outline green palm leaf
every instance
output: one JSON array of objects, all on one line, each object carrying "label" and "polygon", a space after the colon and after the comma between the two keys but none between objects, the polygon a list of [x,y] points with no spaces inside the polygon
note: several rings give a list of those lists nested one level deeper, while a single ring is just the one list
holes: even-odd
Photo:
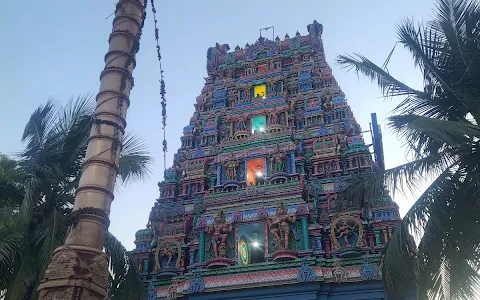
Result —
[{"label": "green palm leaf", "polygon": [[[7,291],[6,299],[26,300],[38,297],[36,289],[50,261],[53,250],[64,242],[68,226],[67,215],[72,211],[74,200],[74,192],[78,185],[86,151],[88,138],[93,125],[92,117],[95,105],[94,99],[87,94],[73,99],[63,106],[50,101],[45,105],[40,106],[32,115],[24,131],[22,140],[26,142],[25,150],[20,153],[18,161],[0,161],[0,201],[16,205],[0,207],[0,290]],[[111,257],[113,270],[112,289],[115,299],[134,299],[143,291],[143,285],[138,276],[136,267],[124,247],[112,237],[108,237],[106,246],[106,250]],[[120,154],[119,175],[123,182],[142,179],[149,174],[151,160],[144,143],[139,137],[126,134],[123,148]]]},{"label": "green palm leaf", "polygon": [[124,183],[142,180],[149,176],[151,172],[150,166],[152,162],[152,159],[147,149],[145,142],[139,137],[135,135],[127,133],[124,138],[123,148],[119,160],[119,176]]},{"label": "green palm leaf", "polygon": [[15,261],[14,273],[10,277],[8,281],[8,286],[7,291],[5,296],[5,300],[9,300],[30,299],[30,295],[33,291],[32,287],[35,281],[36,275],[36,266],[35,261],[31,255],[24,255],[23,259]]},{"label": "green palm leaf", "polygon": [[[412,55],[414,63],[423,74],[424,84],[423,91],[414,90],[393,77],[386,68],[386,63],[382,68],[376,65],[362,55],[340,56],[337,61],[345,68],[354,69],[377,83],[385,96],[406,96],[394,110],[395,115],[389,118],[389,127],[404,140],[408,151],[413,153],[414,161],[382,172],[373,172],[352,177],[343,196],[363,203],[367,199],[372,199],[382,192],[382,184],[386,183],[392,190],[415,189],[429,178],[434,180],[421,195],[403,219],[386,248],[383,270],[383,277],[391,298],[395,299],[399,291],[405,288],[405,284],[415,280],[419,299],[476,299],[480,290],[480,157],[478,153],[480,136],[480,96],[480,8],[478,1],[470,0],[438,0],[434,17],[429,23],[416,25],[408,19],[400,23],[397,31],[400,44]],[[414,246],[411,233],[418,241],[418,249]]]},{"label": "green palm leaf", "polygon": [[111,233],[107,232],[105,243],[105,251],[110,257],[110,265],[112,269],[109,292],[110,299],[121,300],[123,299],[128,300],[140,300],[146,293],[144,285],[140,278],[137,265],[134,261],[129,252],[125,248]]}]

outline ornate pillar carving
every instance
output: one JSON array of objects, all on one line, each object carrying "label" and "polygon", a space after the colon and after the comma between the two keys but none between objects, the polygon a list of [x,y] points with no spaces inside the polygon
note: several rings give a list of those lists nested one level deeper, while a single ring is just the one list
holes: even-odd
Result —
[{"label": "ornate pillar carving", "polygon": [[148,273],[149,269],[149,259],[144,259],[143,262],[143,268],[142,272],[144,273]]},{"label": "ornate pillar carving", "polygon": [[132,72],[135,67],[135,56],[139,48],[139,41],[144,20],[146,0],[121,0],[117,3],[113,28],[109,38],[109,49],[105,57],[105,67],[100,76],[100,88],[97,97],[97,104],[93,118],[93,124],[88,143],[82,175],[77,189],[73,213],[74,219],[64,245],[54,251],[52,260],[39,287],[39,299],[44,300],[59,299],[73,299],[104,300],[108,294],[108,256],[102,251],[105,240],[105,234],[109,224],[109,214],[117,172],[117,168],[126,122],[127,109],[130,103],[129,97],[133,82]]},{"label": "ornate pillar carving", "polygon": [[387,229],[389,228],[384,228],[386,229],[382,230],[384,237],[385,244],[387,244],[389,240]]},{"label": "ornate pillar carving", "polygon": [[200,230],[202,231],[199,231],[199,263],[201,263],[205,261],[205,234],[204,230]]},{"label": "ornate pillar carving", "polygon": [[303,246],[304,250],[310,250],[310,239],[308,229],[308,215],[301,217],[302,230],[303,242]]},{"label": "ornate pillar carving", "polygon": [[189,265],[194,265],[195,263],[195,250],[194,248],[190,248],[189,251]]},{"label": "ornate pillar carving", "polygon": [[220,185],[222,182],[222,168],[221,164],[218,164],[217,167],[217,180],[216,185]]},{"label": "ornate pillar carving", "polygon": [[297,173],[296,169],[295,160],[295,155],[294,151],[291,151],[289,154],[290,163],[291,167],[291,174],[295,174]]},{"label": "ornate pillar carving", "polygon": [[381,242],[380,229],[374,229],[374,231],[376,242],[376,246],[381,246],[382,244]]}]

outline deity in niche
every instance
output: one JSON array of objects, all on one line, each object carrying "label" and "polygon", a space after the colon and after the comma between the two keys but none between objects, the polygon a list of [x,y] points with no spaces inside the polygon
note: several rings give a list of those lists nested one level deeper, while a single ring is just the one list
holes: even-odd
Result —
[{"label": "deity in niche", "polygon": [[278,149],[271,159],[272,164],[271,169],[274,170],[275,173],[279,173],[284,171],[284,167],[285,155],[280,149]]},{"label": "deity in niche", "polygon": [[343,239],[343,243],[345,247],[349,247],[351,246],[350,241],[350,239],[353,233],[354,227],[350,225],[345,221],[342,221],[337,227],[338,234],[337,239]]},{"label": "deity in niche", "polygon": [[172,168],[176,178],[179,179],[181,179],[182,168],[181,166],[180,159],[178,154],[175,154],[176,156],[175,160],[174,158],[173,166]]},{"label": "deity in niche", "polygon": [[236,124],[236,131],[245,131],[246,129],[246,128],[244,120],[239,120]]},{"label": "deity in niche", "polygon": [[278,208],[277,208],[275,216],[269,219],[267,223],[270,233],[274,236],[275,242],[275,247],[276,251],[281,250],[288,249],[290,230],[290,224],[294,224],[296,221],[295,215],[288,215],[286,210],[281,202]]},{"label": "deity in niche", "polygon": [[288,90],[287,92],[286,88],[283,94],[283,100],[286,101],[287,101],[288,97]]},{"label": "deity in niche", "polygon": [[179,268],[181,260],[181,246],[179,242],[175,240],[165,240],[159,244],[155,255],[156,263],[156,269],[162,269]]},{"label": "deity in niche", "polygon": [[278,115],[274,112],[272,112],[270,116],[270,125],[277,125],[278,123]]},{"label": "deity in niche", "polygon": [[333,105],[331,91],[327,88],[325,88],[323,92],[322,99],[322,105],[324,110],[326,111],[330,111],[333,109]]},{"label": "deity in niche", "polygon": [[[226,257],[227,246],[232,249],[233,247],[228,239],[228,235],[233,229],[232,224],[227,224],[225,218],[223,211],[221,211],[214,217],[214,223],[209,227],[207,232],[211,238],[211,246],[213,246],[214,256],[216,258],[222,257],[222,258]],[[210,250],[210,247],[207,249]]]},{"label": "deity in niche", "polygon": [[164,243],[160,249],[160,257],[162,258],[166,258],[167,260],[164,266],[164,268],[169,268],[173,257],[174,256],[174,252],[170,245],[165,244]]},{"label": "deity in niche", "polygon": [[225,161],[224,166],[226,170],[227,178],[230,180],[236,180],[237,173],[236,175],[236,169],[239,165],[238,160],[234,157],[233,153],[231,153],[229,158]]},{"label": "deity in niche", "polygon": [[313,109],[317,107],[318,106],[317,99],[313,98],[311,98],[307,101],[309,101],[308,104],[308,108]]},{"label": "deity in niche", "polygon": [[333,248],[339,249],[340,248],[359,247],[362,243],[363,233],[363,229],[361,224],[357,217],[345,215],[338,218],[333,221],[331,226],[332,228],[331,232],[331,236],[333,241]]},{"label": "deity in niche", "polygon": [[279,124],[282,125],[286,125],[285,118],[285,117],[284,113],[281,113],[279,119]]}]

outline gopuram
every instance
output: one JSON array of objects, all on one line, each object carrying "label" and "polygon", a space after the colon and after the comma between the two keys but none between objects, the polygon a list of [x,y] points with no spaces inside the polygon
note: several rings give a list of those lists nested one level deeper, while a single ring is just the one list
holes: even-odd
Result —
[{"label": "gopuram", "polygon": [[383,167],[381,136],[374,113],[372,117],[373,154],[365,143],[360,128],[325,58],[322,36],[323,26],[315,21],[307,27],[309,34],[272,40],[261,37],[254,44],[232,50],[225,43],[208,49],[206,82],[195,104],[195,111],[181,137],[181,147],[174,156],[173,166],[165,171],[164,180],[159,183],[160,194],[151,211],[147,228],[137,232],[133,254],[148,289],[148,299],[326,299],[387,299],[381,280],[381,252],[400,220],[398,208],[386,191],[367,205],[357,204],[339,197],[349,176]]}]

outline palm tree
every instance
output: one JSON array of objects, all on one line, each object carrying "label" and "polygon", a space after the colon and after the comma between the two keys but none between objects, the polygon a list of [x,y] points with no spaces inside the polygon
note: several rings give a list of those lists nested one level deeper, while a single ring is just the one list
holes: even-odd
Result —
[{"label": "palm tree", "polygon": [[19,168],[16,160],[12,159],[5,155],[1,154],[0,155],[0,221],[4,221],[0,225],[0,227],[13,225],[13,220],[12,215],[15,209],[18,209],[23,197],[23,188],[22,184],[23,180],[23,174]]},{"label": "palm tree", "polygon": [[[36,289],[50,261],[54,249],[63,244],[70,224],[74,221],[70,216],[75,198],[74,193],[79,181],[86,150],[88,137],[94,123],[92,118],[95,102],[90,96],[82,96],[62,107],[51,101],[37,108],[31,116],[25,128],[22,139],[27,144],[25,149],[19,156],[17,161],[2,157],[0,171],[0,201],[3,209],[10,209],[9,217],[13,222],[4,222],[5,218],[1,219],[0,236],[0,290],[5,291],[5,300],[36,299],[37,295]],[[110,299],[139,299],[143,293],[143,285],[138,274],[138,269],[127,251],[115,237],[108,233],[106,238],[105,249],[111,260]],[[148,175],[151,159],[145,149],[144,143],[136,136],[126,134],[119,163],[119,177],[123,183],[141,179]]]},{"label": "palm tree", "polygon": [[[349,198],[367,191],[370,198],[379,193],[385,183],[391,188],[401,190],[404,186],[412,190],[424,183],[434,180],[419,197],[403,219],[402,223],[395,232],[386,249],[383,270],[384,283],[393,298],[404,288],[403,283],[416,279],[418,299],[480,299],[480,156],[479,152],[480,120],[480,4],[474,0],[437,0],[435,15],[429,23],[416,25],[410,18],[400,23],[397,30],[398,42],[412,54],[414,64],[423,73],[423,90],[415,90],[389,74],[387,67],[388,60],[381,68],[360,54],[338,56],[337,61],[341,66],[363,74],[378,84],[384,96],[390,98],[399,96],[404,98],[393,111],[394,115],[389,118],[388,126],[404,140],[412,160],[405,164],[380,172],[374,172],[354,179],[344,196]],[[412,235],[419,241],[415,250],[410,243]]]}]

